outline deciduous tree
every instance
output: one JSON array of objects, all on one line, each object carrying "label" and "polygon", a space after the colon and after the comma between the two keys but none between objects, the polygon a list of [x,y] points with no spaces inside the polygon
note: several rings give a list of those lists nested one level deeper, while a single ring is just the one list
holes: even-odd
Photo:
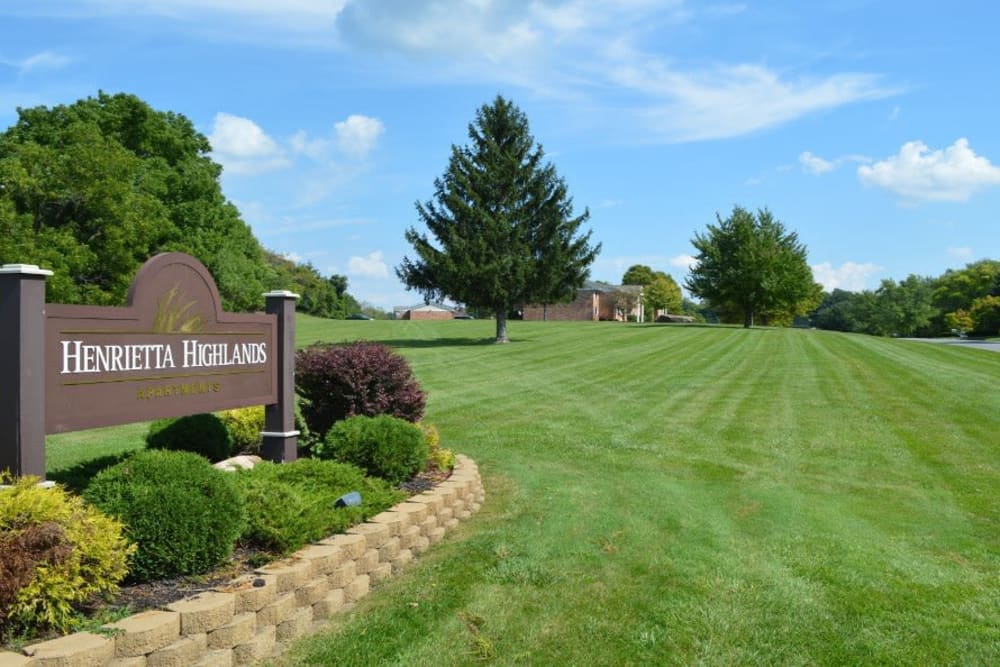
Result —
[{"label": "deciduous tree", "polygon": [[410,227],[405,234],[417,257],[405,257],[395,271],[408,288],[420,291],[427,300],[450,299],[473,309],[484,308],[496,314],[496,342],[507,342],[507,313],[525,303],[553,303],[570,300],[587,275],[601,245],[590,245],[591,232],[580,233],[581,225],[589,218],[589,211],[575,217],[566,184],[550,163],[543,162],[544,153],[530,133],[526,116],[511,102],[499,96],[491,104],[480,107],[468,129],[470,144],[452,147],[448,168],[435,182],[434,200],[416,204],[418,216],[430,232],[430,236]]},{"label": "deciduous tree", "polygon": [[705,300],[722,313],[734,312],[741,314],[744,327],[752,327],[757,318],[789,316],[809,312],[819,303],[822,293],[821,287],[815,282],[806,258],[806,249],[795,232],[790,232],[765,208],[755,214],[737,205],[728,218],[723,219],[717,214],[717,225],[709,225],[706,234],[697,233],[691,243],[698,250],[697,263],[691,270],[685,286],[691,293]]}]

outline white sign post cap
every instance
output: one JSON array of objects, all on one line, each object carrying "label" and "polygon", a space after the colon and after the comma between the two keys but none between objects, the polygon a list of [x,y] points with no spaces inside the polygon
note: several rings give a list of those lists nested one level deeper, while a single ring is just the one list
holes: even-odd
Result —
[{"label": "white sign post cap", "polygon": [[275,290],[263,294],[264,297],[275,297],[288,298],[299,299],[300,295],[287,290]]},{"label": "white sign post cap", "polygon": [[4,264],[0,269],[0,274],[22,274],[29,275],[52,276],[53,272],[49,270],[41,269],[36,265],[26,264]]}]

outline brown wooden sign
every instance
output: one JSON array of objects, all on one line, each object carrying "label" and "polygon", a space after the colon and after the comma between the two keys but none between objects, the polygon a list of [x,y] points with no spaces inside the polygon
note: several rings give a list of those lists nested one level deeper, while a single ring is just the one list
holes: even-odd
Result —
[{"label": "brown wooden sign", "polygon": [[44,303],[44,279],[51,273],[29,265],[4,265],[0,270],[0,342],[13,352],[0,360],[0,470],[44,476],[44,434],[207,412],[250,405],[265,405],[264,455],[275,460],[294,459],[297,433],[294,429],[294,294],[283,292],[266,293],[267,314],[238,314],[223,311],[215,282],[201,262],[180,252],[155,256],[140,268],[131,286],[125,307],[100,307]]},{"label": "brown wooden sign", "polygon": [[124,308],[48,305],[46,315],[46,433],[53,433],[276,402],[276,324],[274,316],[223,313],[215,283],[203,265],[183,253],[169,253],[152,258],[137,273]]}]

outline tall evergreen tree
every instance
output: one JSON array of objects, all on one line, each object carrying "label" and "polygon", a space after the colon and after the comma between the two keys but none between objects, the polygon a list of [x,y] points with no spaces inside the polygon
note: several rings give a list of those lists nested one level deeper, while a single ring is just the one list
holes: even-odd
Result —
[{"label": "tall evergreen tree", "polygon": [[434,240],[410,227],[405,237],[414,248],[416,259],[405,257],[395,272],[408,288],[420,291],[427,300],[449,298],[472,308],[488,309],[496,315],[496,342],[507,342],[507,314],[525,303],[552,303],[570,300],[588,275],[588,268],[601,248],[589,244],[591,233],[578,234],[590,212],[575,217],[566,185],[550,163],[543,163],[544,152],[529,132],[527,117],[513,104],[499,95],[492,104],[481,107],[468,129],[470,145],[459,147],[453,144],[447,172],[435,181],[434,200],[416,204],[419,219],[425,224]]},{"label": "tall evergreen tree", "polygon": [[795,232],[789,232],[767,209],[759,210],[756,215],[737,205],[725,221],[717,214],[718,225],[709,225],[707,234],[696,234],[692,242],[697,251],[697,265],[692,268],[685,285],[690,292],[725,313],[737,313],[742,316],[744,327],[752,327],[756,319],[788,319],[791,315],[808,313],[818,305],[822,297],[822,288],[815,282],[806,258],[806,249]]}]

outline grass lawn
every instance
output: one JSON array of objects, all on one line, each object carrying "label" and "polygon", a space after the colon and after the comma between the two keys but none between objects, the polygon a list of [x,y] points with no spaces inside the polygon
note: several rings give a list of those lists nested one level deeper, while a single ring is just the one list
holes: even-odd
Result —
[{"label": "grass lawn", "polygon": [[[329,321],[300,317],[298,343],[366,339],[387,342],[409,358],[429,397],[427,419],[439,427],[444,445],[475,458],[483,474],[488,498],[480,513],[318,635],[297,642],[281,664],[409,665],[526,664],[1000,664],[1000,353],[814,331],[594,323],[511,323],[511,345],[494,346],[492,321],[419,322]],[[50,467],[57,464],[53,449],[63,444],[50,439]]]}]

